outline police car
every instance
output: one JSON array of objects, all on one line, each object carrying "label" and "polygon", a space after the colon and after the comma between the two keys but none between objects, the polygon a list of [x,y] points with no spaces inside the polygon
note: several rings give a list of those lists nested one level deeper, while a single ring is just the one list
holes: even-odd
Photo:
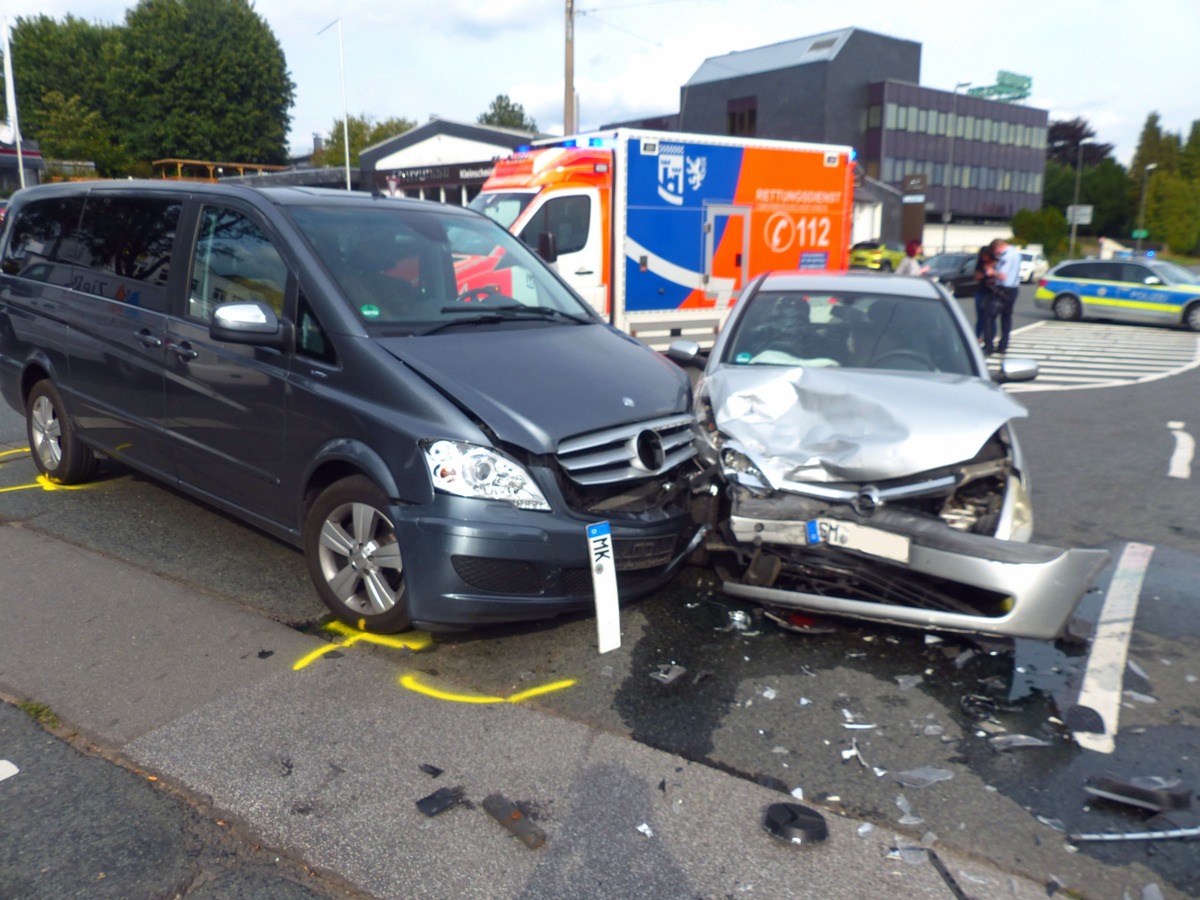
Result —
[{"label": "police car", "polygon": [[1050,311],[1059,320],[1077,320],[1087,317],[1182,326],[1200,333],[1200,275],[1168,261],[1140,257],[1125,259],[1105,259],[1069,260],[1058,264],[1039,280],[1034,302],[1038,309]]}]

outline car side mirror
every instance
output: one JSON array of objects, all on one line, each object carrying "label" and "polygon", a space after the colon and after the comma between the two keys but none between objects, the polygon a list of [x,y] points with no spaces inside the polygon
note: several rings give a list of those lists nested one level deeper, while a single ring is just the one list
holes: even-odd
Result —
[{"label": "car side mirror", "polygon": [[1015,382],[1025,382],[1034,380],[1039,373],[1039,365],[1036,360],[1023,358],[1004,358],[1001,363],[998,380],[1002,383]]},{"label": "car side mirror", "polygon": [[230,343],[282,348],[287,344],[288,331],[272,308],[260,301],[224,303],[215,307],[209,329],[209,335],[214,340]]},{"label": "car side mirror", "polygon": [[666,352],[667,357],[679,364],[685,366],[695,366],[701,364],[701,349],[698,343],[685,340],[678,340],[670,343]]},{"label": "car side mirror", "polygon": [[1145,279],[1144,283],[1148,285],[1162,285],[1163,281],[1158,277],[1154,276],[1150,276]]}]

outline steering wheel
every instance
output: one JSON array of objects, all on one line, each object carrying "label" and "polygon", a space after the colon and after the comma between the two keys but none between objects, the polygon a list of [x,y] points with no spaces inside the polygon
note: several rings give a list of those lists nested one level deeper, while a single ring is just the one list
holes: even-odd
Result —
[{"label": "steering wheel", "polygon": [[[935,367],[929,357],[918,351],[901,348],[897,348],[885,351],[872,359],[870,364],[871,368],[888,368],[918,371],[935,371]],[[900,364],[883,365],[884,361],[890,359],[896,360]]]},{"label": "steering wheel", "polygon": [[493,285],[485,285],[476,288],[472,288],[465,291],[460,294],[455,298],[455,302],[467,303],[474,302],[484,302],[493,298],[506,296],[500,290]]}]

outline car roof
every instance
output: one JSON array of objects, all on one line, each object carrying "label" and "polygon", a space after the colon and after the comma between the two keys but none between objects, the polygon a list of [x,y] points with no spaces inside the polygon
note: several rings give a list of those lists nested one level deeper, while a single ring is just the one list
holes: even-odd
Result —
[{"label": "car roof", "polygon": [[847,272],[824,270],[793,270],[789,271],[772,271],[763,276],[758,290],[803,291],[815,292],[826,291],[855,291],[936,299],[943,299],[943,294],[932,280],[924,278],[911,278],[884,273],[855,271]]},{"label": "car roof", "polygon": [[441,212],[475,217],[479,214],[461,207],[407,198],[391,198],[378,193],[303,186],[282,186],[262,187],[226,182],[211,183],[157,179],[128,179],[123,180],[76,182],[36,185],[19,191],[15,196],[22,200],[48,196],[77,196],[93,194],[142,194],[148,192],[186,196],[241,197],[248,200],[264,200],[276,206],[348,206],[384,202],[414,209],[428,209],[434,204]]}]

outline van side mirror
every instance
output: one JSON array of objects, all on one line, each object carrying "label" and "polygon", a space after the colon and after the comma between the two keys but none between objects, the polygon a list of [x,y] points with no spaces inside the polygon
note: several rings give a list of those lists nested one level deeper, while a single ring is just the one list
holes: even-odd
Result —
[{"label": "van side mirror", "polygon": [[666,352],[666,357],[683,366],[694,366],[702,364],[702,356],[701,349],[698,343],[686,340],[677,340],[670,343]]},{"label": "van side mirror", "polygon": [[214,340],[229,343],[271,347],[282,350],[288,339],[288,330],[271,307],[260,301],[223,303],[215,307],[209,329],[209,335]]},{"label": "van side mirror", "polygon": [[552,264],[557,261],[558,255],[555,235],[549,232],[540,232],[538,235],[538,255],[548,264]]}]

